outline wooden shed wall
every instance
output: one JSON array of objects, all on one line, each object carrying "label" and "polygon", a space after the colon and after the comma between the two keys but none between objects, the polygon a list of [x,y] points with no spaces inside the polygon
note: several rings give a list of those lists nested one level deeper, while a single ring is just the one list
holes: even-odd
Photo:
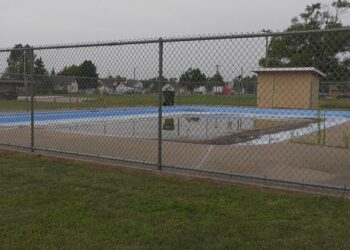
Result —
[{"label": "wooden shed wall", "polygon": [[316,108],[318,103],[319,79],[315,74],[308,72],[264,72],[258,74],[257,99],[257,106],[264,108],[276,108],[299,109],[305,109]]}]

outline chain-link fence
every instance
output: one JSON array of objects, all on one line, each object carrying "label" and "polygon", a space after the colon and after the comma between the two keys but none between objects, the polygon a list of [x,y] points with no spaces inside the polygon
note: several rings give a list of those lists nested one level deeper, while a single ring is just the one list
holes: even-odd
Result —
[{"label": "chain-link fence", "polygon": [[323,188],[347,192],[350,178],[350,28],[343,29],[178,38],[36,47],[17,45],[13,48],[0,50],[0,144],[25,148],[34,151],[42,151],[142,164],[163,169],[188,170],[192,172],[242,178],[249,180]]}]

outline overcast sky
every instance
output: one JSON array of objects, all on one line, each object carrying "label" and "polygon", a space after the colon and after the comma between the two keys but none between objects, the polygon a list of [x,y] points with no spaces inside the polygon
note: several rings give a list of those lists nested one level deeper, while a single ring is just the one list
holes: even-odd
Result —
[{"label": "overcast sky", "polygon": [[[307,5],[316,1],[310,0],[122,0],[7,0],[0,0],[0,28],[1,32],[0,47],[10,47],[17,43],[28,43],[32,45],[52,44],[78,42],[116,40],[188,35],[232,33],[239,32],[256,32],[262,29],[282,30],[288,26],[292,17],[297,16]],[[345,23],[350,23],[350,17],[348,14],[344,19]],[[332,1],[320,1],[325,4]]]}]

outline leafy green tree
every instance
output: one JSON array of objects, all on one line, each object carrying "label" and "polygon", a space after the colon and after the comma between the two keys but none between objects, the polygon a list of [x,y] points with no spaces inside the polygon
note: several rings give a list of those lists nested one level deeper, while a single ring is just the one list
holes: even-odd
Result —
[{"label": "leafy green tree", "polygon": [[119,83],[127,81],[127,78],[119,75],[118,75],[113,79],[115,79],[117,83]]},{"label": "leafy green tree", "polygon": [[213,76],[208,78],[207,80],[208,84],[207,83],[208,87],[208,90],[212,92],[213,86],[223,86],[225,85],[224,80],[222,76],[218,70]]},{"label": "leafy green tree", "polygon": [[97,68],[93,62],[88,60],[86,60],[79,66],[80,68],[80,76],[85,77],[90,77],[97,78],[98,76],[97,72]]},{"label": "leafy green tree", "polygon": [[171,77],[173,78],[169,78],[167,81],[167,82],[172,83],[176,83],[177,82],[177,78]]},{"label": "leafy green tree", "polygon": [[[269,44],[267,57],[263,58],[259,61],[260,66],[265,67],[315,67],[327,74],[327,80],[337,81],[348,80],[350,76],[350,60],[347,54],[350,48],[350,35],[346,32],[339,32],[335,33],[327,33],[310,35],[306,34],[295,36],[287,36],[273,37]],[[341,21],[341,17],[350,7],[350,3],[345,0],[337,0],[329,6],[324,6],[319,3],[308,5],[303,13],[298,17],[293,18],[290,27],[285,31],[321,30],[335,28],[340,28],[344,27]]]},{"label": "leafy green tree", "polygon": [[85,60],[82,64],[78,65],[72,65],[68,67],[64,67],[64,69],[58,73],[58,75],[67,76],[75,76],[78,84],[79,89],[84,89],[95,88],[99,86],[97,68],[93,62],[88,60]]},{"label": "leafy green tree", "polygon": [[212,83],[217,84],[219,85],[224,83],[224,80],[222,76],[218,71],[217,73],[215,73],[212,77],[208,78],[208,82]]},{"label": "leafy green tree", "polygon": [[7,59],[7,66],[5,70],[5,74],[1,78],[8,79],[15,79],[20,81],[24,80],[24,73],[26,73],[28,79],[31,72],[31,65],[33,62],[33,71],[35,87],[35,93],[46,93],[53,89],[53,85],[51,80],[48,76],[48,72],[43,61],[43,60],[40,56],[39,59],[28,44],[24,46],[21,44],[16,44]]},{"label": "leafy green tree", "polygon": [[54,90],[53,82],[47,70],[41,57],[38,58],[34,60],[34,71],[35,87],[36,93],[44,94],[49,93]]},{"label": "leafy green tree", "polygon": [[[141,81],[143,84],[144,88],[146,88],[153,92],[157,92],[159,88],[159,75],[158,77],[154,77],[149,79],[141,80]],[[166,77],[162,76],[162,83],[174,83],[176,82],[176,78],[172,78],[168,79]]]},{"label": "leafy green tree", "polygon": [[47,75],[47,71],[44,64],[42,58],[36,58],[36,56],[31,48],[28,44],[24,46],[21,44],[16,44],[7,59],[7,66],[5,70],[5,75],[4,73],[3,78],[11,79],[24,80],[24,71],[26,74],[30,74],[31,61],[33,62],[34,74],[37,75]]},{"label": "leafy green tree", "polygon": [[37,75],[48,75],[48,72],[41,57],[37,58],[34,62],[34,74]]},{"label": "leafy green tree", "polygon": [[65,66],[62,71],[58,72],[57,75],[68,76],[82,76],[82,73],[80,69],[80,66],[74,65],[70,65],[72,66]]},{"label": "leafy green tree", "polygon": [[188,90],[192,91],[196,88],[200,86],[201,84],[206,83],[207,79],[206,75],[203,73],[202,73],[200,69],[196,68],[192,69],[193,68],[190,68],[180,76],[179,81],[183,87],[184,86],[187,87]]}]

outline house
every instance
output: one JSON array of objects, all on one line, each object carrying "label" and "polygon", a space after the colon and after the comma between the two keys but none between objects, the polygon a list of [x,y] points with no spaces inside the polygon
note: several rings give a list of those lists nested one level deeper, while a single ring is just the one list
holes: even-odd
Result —
[{"label": "house", "polygon": [[186,89],[182,87],[183,88],[179,88],[179,94],[182,95],[189,95],[190,93],[190,92],[186,90]]},{"label": "house", "polygon": [[124,83],[120,83],[115,89],[115,93],[119,95],[124,94],[129,94],[134,92],[134,88],[130,87],[129,87],[125,84]]},{"label": "house", "polygon": [[78,88],[79,90],[78,85],[78,83],[75,81],[71,83],[71,84],[67,86],[67,92],[70,93],[78,93]]},{"label": "house", "polygon": [[199,87],[194,89],[194,94],[200,94],[204,95],[207,94],[207,90],[205,86],[201,86]]},{"label": "house", "polygon": [[29,89],[26,88],[27,83],[26,82],[22,80],[6,79],[1,79],[0,82],[0,100],[16,100],[19,94],[29,94]]},{"label": "house", "polygon": [[339,86],[335,85],[330,85],[329,87],[328,96],[332,98],[338,98],[339,95],[340,97],[341,91],[340,89]]},{"label": "house", "polygon": [[90,77],[76,77],[75,79],[79,87],[79,88],[78,92],[82,94],[92,95],[96,94],[97,90],[100,85],[99,80],[98,78]]},{"label": "house", "polygon": [[135,83],[134,86],[136,89],[142,89],[143,87],[143,83],[138,81],[138,82]]},{"label": "house", "polygon": [[276,108],[299,109],[315,109],[318,105],[319,92],[320,78],[326,75],[314,67],[305,67],[303,68],[263,68],[253,71],[258,74],[257,95],[257,106],[260,108]]},{"label": "house", "polygon": [[132,81],[129,81],[123,84],[130,88],[132,88],[134,93],[143,93],[144,91],[144,84],[142,82],[138,81],[130,80]]},{"label": "house", "polygon": [[110,95],[114,94],[115,92],[115,87],[119,85],[118,84],[115,79],[106,78],[108,79],[99,79],[99,85],[98,89],[101,94]]},{"label": "house", "polygon": [[215,94],[222,94],[224,90],[224,86],[213,86],[213,88],[212,92]]},{"label": "house", "polygon": [[98,90],[100,94],[107,95],[112,95],[114,92],[114,88],[108,87],[110,86],[102,85],[98,87]]},{"label": "house", "polygon": [[80,94],[91,95],[95,95],[97,91],[96,88],[87,88],[83,89],[79,89],[78,93]]},{"label": "house", "polygon": [[333,83],[329,85],[328,97],[333,98],[350,98],[350,84],[338,83]]},{"label": "house", "polygon": [[78,82],[77,82],[75,77],[71,76],[52,76],[52,80],[54,88],[54,91],[58,92],[73,93],[78,93],[79,89],[79,87]]}]

